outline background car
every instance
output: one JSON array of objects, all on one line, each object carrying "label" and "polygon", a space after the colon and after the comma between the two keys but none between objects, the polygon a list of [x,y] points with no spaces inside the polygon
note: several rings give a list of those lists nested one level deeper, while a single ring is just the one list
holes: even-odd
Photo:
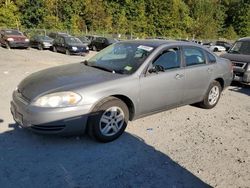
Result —
[{"label": "background car", "polygon": [[232,80],[232,67],[230,61],[219,57],[207,49],[199,45],[185,42],[177,42],[162,40],[140,40],[136,41],[129,41],[119,42],[108,47],[103,50],[84,62],[54,67],[32,74],[23,80],[17,87],[13,94],[13,99],[11,103],[11,111],[16,122],[18,122],[21,126],[39,133],[52,134],[82,134],[87,131],[90,136],[102,142],[109,142],[119,137],[124,131],[129,120],[133,120],[147,115],[189,104],[197,103],[202,107],[208,109],[215,107],[219,100],[222,90],[229,86]]},{"label": "background car", "polygon": [[9,49],[12,48],[29,48],[29,40],[23,33],[18,30],[10,29],[4,29],[0,31],[0,43],[3,47],[4,46]]},{"label": "background car", "polygon": [[220,46],[226,47],[225,48],[227,52],[232,46],[233,45],[229,43],[224,41],[217,41],[216,40],[215,45]]},{"label": "background car", "polygon": [[212,42],[208,42],[210,43],[203,43],[203,46],[207,47],[209,49],[214,52],[222,52],[226,51],[226,48],[222,46],[216,45]]},{"label": "background car", "polygon": [[38,35],[31,37],[30,42],[30,46],[34,48],[38,48],[40,50],[46,49],[50,49],[53,45],[53,39],[45,35]]},{"label": "background car", "polygon": [[91,42],[86,36],[80,36],[76,37],[79,38],[82,42],[84,45],[88,46],[92,43]]},{"label": "background car", "polygon": [[53,42],[53,51],[56,52],[60,52],[64,53],[68,55],[75,54],[84,55],[89,52],[89,47],[83,44],[78,38],[70,36],[63,36],[59,35]]},{"label": "background car", "polygon": [[244,37],[246,38],[242,38],[236,41],[231,49],[226,53],[222,55],[221,56],[221,57],[229,59],[233,64],[234,77],[234,81],[244,82],[242,83],[250,84],[250,37]]},{"label": "background car", "polygon": [[53,39],[55,39],[59,36],[72,36],[67,33],[61,32],[52,32],[48,34],[49,37]]},{"label": "background car", "polygon": [[112,38],[100,37],[95,37],[91,42],[91,44],[90,45],[92,50],[95,51],[99,51],[105,48],[110,45],[115,43],[119,41],[117,40]]}]

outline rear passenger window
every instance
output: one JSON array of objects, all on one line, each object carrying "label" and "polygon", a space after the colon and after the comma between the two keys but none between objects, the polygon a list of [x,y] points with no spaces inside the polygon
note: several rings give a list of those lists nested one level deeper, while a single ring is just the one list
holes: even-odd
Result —
[{"label": "rear passenger window", "polygon": [[195,65],[204,64],[206,63],[206,60],[202,49],[197,48],[193,47],[186,47],[183,49],[184,53],[184,57],[186,64],[186,66],[191,66]]}]

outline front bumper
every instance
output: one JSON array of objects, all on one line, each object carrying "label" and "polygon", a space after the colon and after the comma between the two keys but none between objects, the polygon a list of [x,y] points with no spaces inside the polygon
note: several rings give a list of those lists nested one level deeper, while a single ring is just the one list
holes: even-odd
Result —
[{"label": "front bumper", "polygon": [[249,84],[250,82],[250,72],[234,72],[234,75],[233,80],[235,81],[247,83]]},{"label": "front bumper", "polygon": [[8,42],[10,47],[13,48],[27,48],[31,45],[30,44],[29,42],[21,41],[11,41],[9,42]]},{"label": "front bumper", "polygon": [[87,126],[87,122],[90,111],[92,105],[80,106],[75,107],[59,108],[48,108],[36,107],[29,104],[14,93],[13,96],[13,101],[11,101],[11,112],[15,121],[23,127],[31,130],[38,133],[48,134],[69,135],[77,135],[84,134]]},{"label": "front bumper", "polygon": [[49,49],[54,45],[50,44],[43,44],[43,48],[45,49]]},{"label": "front bumper", "polygon": [[84,55],[89,53],[89,50],[87,50],[83,48],[78,48],[77,50],[69,49],[69,50],[71,54],[80,55]]}]

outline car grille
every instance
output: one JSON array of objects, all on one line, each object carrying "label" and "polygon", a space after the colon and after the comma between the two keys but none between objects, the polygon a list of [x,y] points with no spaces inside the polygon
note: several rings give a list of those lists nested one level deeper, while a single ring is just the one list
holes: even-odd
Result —
[{"label": "car grille", "polygon": [[242,62],[232,61],[233,66],[239,68],[245,69],[245,68],[247,64],[248,63]]},{"label": "car grille", "polygon": [[22,41],[22,42],[26,40],[22,38],[15,38],[14,41]]},{"label": "car grille", "polygon": [[32,129],[36,131],[47,132],[57,132],[63,130],[65,127],[65,125],[32,125],[31,128]]}]

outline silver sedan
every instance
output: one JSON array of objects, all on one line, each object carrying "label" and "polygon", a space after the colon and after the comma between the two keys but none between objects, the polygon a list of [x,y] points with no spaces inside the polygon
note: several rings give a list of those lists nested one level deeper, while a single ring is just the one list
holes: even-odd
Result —
[{"label": "silver sedan", "polygon": [[214,107],[218,103],[222,90],[229,86],[232,80],[233,71],[232,66],[230,61],[219,57],[207,49],[192,43],[184,42],[157,40],[137,40],[135,41],[129,41],[119,42],[106,48],[87,61],[79,63],[55,67],[40,71],[32,74],[26,78],[21,82],[13,93],[13,99],[11,103],[11,111],[15,121],[24,127],[39,133],[56,134],[66,135],[67,134],[81,134],[87,131],[90,136],[102,142],[109,142],[119,137],[124,131],[129,121],[158,112],[184,105],[196,103],[205,108],[209,109]]}]

